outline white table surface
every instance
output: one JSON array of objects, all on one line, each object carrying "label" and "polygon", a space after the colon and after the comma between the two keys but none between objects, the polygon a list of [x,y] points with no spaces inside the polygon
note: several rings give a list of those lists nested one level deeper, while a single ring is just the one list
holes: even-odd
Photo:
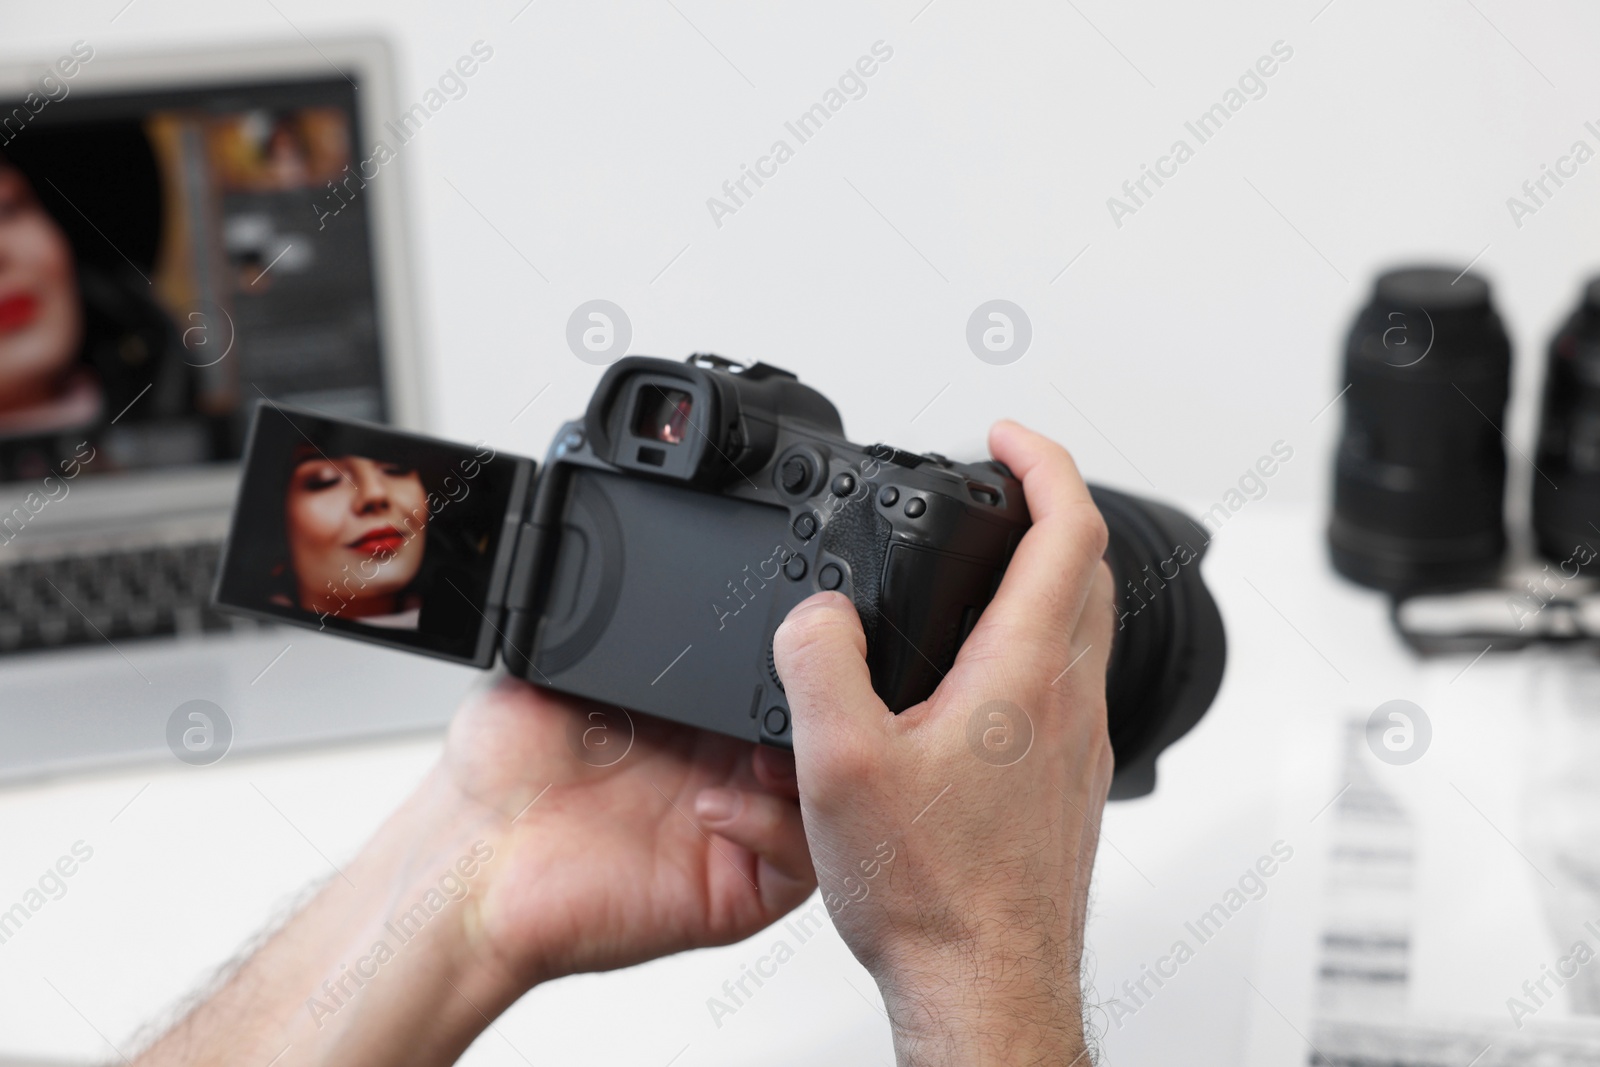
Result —
[{"label": "white table surface", "polygon": [[[154,766],[0,792],[0,900],[10,902],[79,839],[94,849],[59,900],[52,901],[0,950],[0,1054],[87,1060],[133,1050],[139,1028],[164,1017],[306,887],[349,857],[436,758],[440,740],[428,738],[295,755],[224,761],[212,767]],[[1389,698],[1409,667],[1388,631],[1380,599],[1335,580],[1323,562],[1320,513],[1267,500],[1249,503],[1222,531],[1204,565],[1229,627],[1229,669],[1218,701],[1196,730],[1163,758],[1155,796],[1109,807],[1096,869],[1089,940],[1091,980],[1104,995],[1162,952],[1185,921],[1204,910],[1294,822],[1305,823],[1340,786],[1327,746],[1341,717]],[[612,974],[576,977],[538,989],[523,999],[466,1055],[468,1064],[622,1062],[694,1065],[892,1061],[875,989],[830,929],[806,944],[760,994],[719,1028],[705,1005],[724,980],[767,950],[777,933]],[[1135,1018],[1116,1028],[1102,1012],[1103,1043],[1112,1062],[1238,1063],[1255,1003],[1243,982],[1263,953],[1303,952],[1303,946],[1263,943],[1259,932],[1275,901],[1270,897],[1237,918]]]}]

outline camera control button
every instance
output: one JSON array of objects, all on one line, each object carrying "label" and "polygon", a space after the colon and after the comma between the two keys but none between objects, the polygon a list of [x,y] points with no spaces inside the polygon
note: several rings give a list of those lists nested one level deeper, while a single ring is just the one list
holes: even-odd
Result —
[{"label": "camera control button", "polygon": [[823,566],[818,573],[818,583],[822,589],[830,591],[839,589],[843,582],[843,572],[836,564],[830,563]]},{"label": "camera control button", "polygon": [[799,581],[805,577],[807,570],[805,558],[794,554],[783,564],[783,571],[786,577],[794,581]]},{"label": "camera control button", "polygon": [[850,473],[841,473],[832,481],[832,489],[835,495],[842,497],[848,497],[855,491],[855,478]]},{"label": "camera control button", "polygon": [[897,503],[899,496],[899,492],[897,488],[893,486],[886,486],[879,492],[878,499],[879,503],[886,507],[890,507]]},{"label": "camera control button", "polygon": [[785,492],[792,494],[802,493],[812,476],[810,465],[803,456],[792,456],[782,464],[779,474],[781,486]]},{"label": "camera control button", "polygon": [[789,714],[783,707],[773,706],[766,711],[763,721],[763,725],[766,733],[775,736],[784,734],[788,731],[789,723]]},{"label": "camera control button", "polygon": [[917,497],[913,497],[907,500],[904,509],[904,513],[911,518],[917,518],[924,514],[926,510],[926,502],[923,498]]},{"label": "camera control button", "polygon": [[815,535],[817,528],[817,522],[814,514],[806,513],[797,517],[792,524],[792,529],[796,536],[802,540],[809,540]]}]

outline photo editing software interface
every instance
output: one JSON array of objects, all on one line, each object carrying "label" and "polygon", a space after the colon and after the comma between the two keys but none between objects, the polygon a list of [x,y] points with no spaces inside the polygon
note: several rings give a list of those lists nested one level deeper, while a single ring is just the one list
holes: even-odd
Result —
[{"label": "photo editing software interface", "polygon": [[[223,469],[240,458],[251,410],[263,400],[378,422],[389,420],[368,189],[351,178],[363,136],[353,83],[321,76],[117,92],[76,88],[41,105],[40,97],[0,100],[0,498],[0,653],[239,627],[208,607],[221,535],[160,535],[138,518],[160,519],[154,497],[102,544],[42,536],[28,528],[79,486],[123,473]],[[324,204],[335,187],[351,202],[331,217]]]},{"label": "photo editing software interface", "polygon": [[237,460],[249,411],[261,398],[379,422],[387,418],[368,212],[361,203],[332,217],[323,209],[330,182],[345,183],[360,140],[355,86],[338,78],[109,94],[73,93],[33,114],[16,102],[0,102],[0,483],[60,476],[63,462],[86,475]]}]

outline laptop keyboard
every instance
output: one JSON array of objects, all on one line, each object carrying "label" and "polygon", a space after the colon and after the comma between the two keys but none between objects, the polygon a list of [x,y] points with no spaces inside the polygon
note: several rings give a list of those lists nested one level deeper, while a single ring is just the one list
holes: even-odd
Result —
[{"label": "laptop keyboard", "polygon": [[51,559],[24,561],[0,567],[0,655],[52,648],[227,630],[255,628],[257,624],[218,613],[208,605],[221,545],[212,540]]}]

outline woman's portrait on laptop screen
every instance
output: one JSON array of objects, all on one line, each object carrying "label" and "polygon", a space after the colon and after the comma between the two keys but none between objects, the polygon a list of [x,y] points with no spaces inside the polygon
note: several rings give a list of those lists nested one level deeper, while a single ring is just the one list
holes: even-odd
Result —
[{"label": "woman's portrait on laptop screen", "polygon": [[365,211],[346,211],[320,225],[311,207],[354,158],[353,87],[316,81],[104,96],[74,92],[23,121],[1,101],[0,180],[0,483],[224,462],[238,458],[251,405],[262,397],[376,421],[387,419]]}]

